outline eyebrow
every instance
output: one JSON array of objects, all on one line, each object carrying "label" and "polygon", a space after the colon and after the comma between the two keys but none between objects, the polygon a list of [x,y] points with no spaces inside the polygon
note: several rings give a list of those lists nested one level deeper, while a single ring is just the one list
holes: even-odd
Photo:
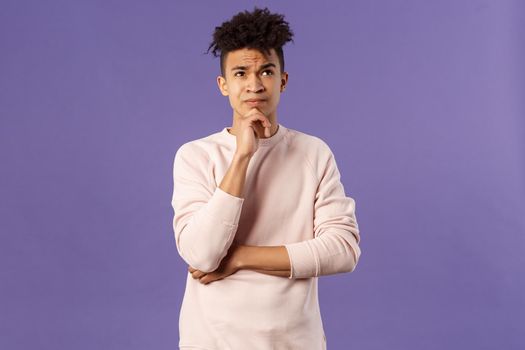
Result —
[{"label": "eyebrow", "polygon": [[[276,68],[276,65],[273,63],[267,63],[263,65],[262,65],[260,69],[261,70],[269,67],[273,67]],[[232,68],[231,71],[238,70],[246,70],[249,68],[246,66],[236,66]]]}]

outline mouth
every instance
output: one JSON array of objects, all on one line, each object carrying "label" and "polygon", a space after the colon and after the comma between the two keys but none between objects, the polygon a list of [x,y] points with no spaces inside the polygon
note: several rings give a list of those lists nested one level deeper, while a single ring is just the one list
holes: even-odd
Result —
[{"label": "mouth", "polygon": [[266,100],[262,99],[249,99],[244,101],[245,103],[251,106],[262,104],[266,102]]}]

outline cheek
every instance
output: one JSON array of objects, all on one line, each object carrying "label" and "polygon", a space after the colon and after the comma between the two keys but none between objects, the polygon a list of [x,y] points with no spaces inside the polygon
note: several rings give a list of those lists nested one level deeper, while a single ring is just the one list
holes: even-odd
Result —
[{"label": "cheek", "polygon": [[240,99],[242,90],[240,87],[236,86],[235,86],[230,89],[230,94],[232,98],[236,99]]}]

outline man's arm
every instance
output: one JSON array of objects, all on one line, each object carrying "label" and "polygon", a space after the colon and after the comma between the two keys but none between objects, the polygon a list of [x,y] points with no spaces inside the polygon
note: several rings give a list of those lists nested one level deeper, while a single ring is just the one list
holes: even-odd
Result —
[{"label": "man's arm", "polygon": [[286,270],[278,271],[269,271],[263,270],[253,269],[253,271],[265,274],[270,275],[281,277],[289,277],[290,275],[290,271],[284,271]]},{"label": "man's arm", "polygon": [[307,278],[346,272],[351,272],[356,268],[361,252],[359,245],[360,236],[355,214],[355,200],[345,195],[344,187],[340,180],[340,174],[333,154],[324,141],[319,149],[319,157],[317,161],[317,176],[319,180],[319,184],[314,203],[314,238],[294,243],[284,244],[290,257],[292,272],[290,278]]},{"label": "man's arm", "polygon": [[287,250],[284,246],[255,246],[239,245],[235,251],[238,269],[247,269],[266,274],[285,277],[289,277],[291,274],[291,266],[289,256]]},{"label": "man's arm", "polygon": [[235,154],[231,163],[228,169],[219,186],[222,190],[234,196],[239,197],[243,197],[243,192],[247,169],[250,161],[250,157],[241,155]]},{"label": "man's arm", "polygon": [[238,225],[244,199],[239,197],[244,185],[244,180],[249,160],[242,157],[234,157],[227,172],[219,186],[212,193],[208,170],[209,160],[203,150],[182,146],[177,152],[174,162],[174,189],[172,203],[175,212],[173,223],[177,248],[182,258],[190,265],[202,271],[210,272],[215,270],[226,255],[233,241]]},{"label": "man's arm", "polygon": [[188,270],[194,279],[198,279],[200,283],[207,284],[227,277],[242,269],[248,269],[265,274],[283,277],[289,277],[291,273],[291,267],[288,254],[284,246],[250,246],[233,244],[229,250],[227,255],[221,262],[218,268],[212,272],[204,272],[189,265]]},{"label": "man's arm", "polygon": [[176,154],[174,164],[174,190],[172,203],[175,213],[173,222],[177,248],[182,258],[191,266],[203,272],[211,272],[218,268],[222,259],[226,256],[236,233],[244,200],[241,196],[243,192],[246,173],[250,160],[257,148],[257,139],[253,127],[259,122],[265,129],[265,135],[269,138],[271,125],[267,117],[254,107],[239,123],[240,127],[237,131],[236,140],[237,147],[229,167],[220,184],[212,194],[209,188],[212,186],[211,177],[208,168],[210,161],[203,150],[191,149],[187,152],[183,152],[184,146]]},{"label": "man's arm", "polygon": [[361,253],[359,245],[360,238],[359,231],[355,215],[355,200],[345,195],[344,188],[340,180],[340,174],[333,154],[325,143],[320,161],[319,185],[314,204],[314,238],[299,242],[286,244],[281,246],[240,246],[236,252],[239,269],[248,269],[263,273],[290,278],[306,278],[345,272],[352,272],[355,268]]},{"label": "man's arm", "polygon": [[361,254],[359,244],[360,238],[359,231],[355,215],[355,202],[353,198],[346,196],[340,179],[340,175],[333,155],[329,149],[325,149],[325,153],[320,163],[325,164],[320,171],[319,175],[320,181],[314,204],[314,238],[280,246],[246,246],[240,245],[231,250],[234,258],[233,266],[225,271],[218,271],[211,276],[205,278],[206,281],[222,278],[240,269],[247,269],[271,275],[286,277],[290,279],[307,278],[346,272],[352,272],[355,268]]}]

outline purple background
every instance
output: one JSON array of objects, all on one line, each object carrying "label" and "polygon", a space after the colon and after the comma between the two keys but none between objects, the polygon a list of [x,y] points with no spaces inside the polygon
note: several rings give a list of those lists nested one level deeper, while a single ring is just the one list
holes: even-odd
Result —
[{"label": "purple background", "polygon": [[521,1],[350,1],[346,2],[144,1],[1,1],[0,12],[0,232],[0,349],[176,349],[178,342],[178,317],[187,267],[177,253],[171,224],[172,164],[175,152],[182,143],[211,134],[231,125],[232,111],[227,99],[220,94],[215,82],[220,61],[205,53],[215,26],[255,4],[286,15],[296,38],[284,48],[289,83],[278,108],[278,119],[284,126],[321,137],[330,145],[336,157],[347,194],[356,200],[363,255],[355,272],[319,278],[321,308],[329,349],[525,349],[525,201],[525,68],[525,3]]}]

